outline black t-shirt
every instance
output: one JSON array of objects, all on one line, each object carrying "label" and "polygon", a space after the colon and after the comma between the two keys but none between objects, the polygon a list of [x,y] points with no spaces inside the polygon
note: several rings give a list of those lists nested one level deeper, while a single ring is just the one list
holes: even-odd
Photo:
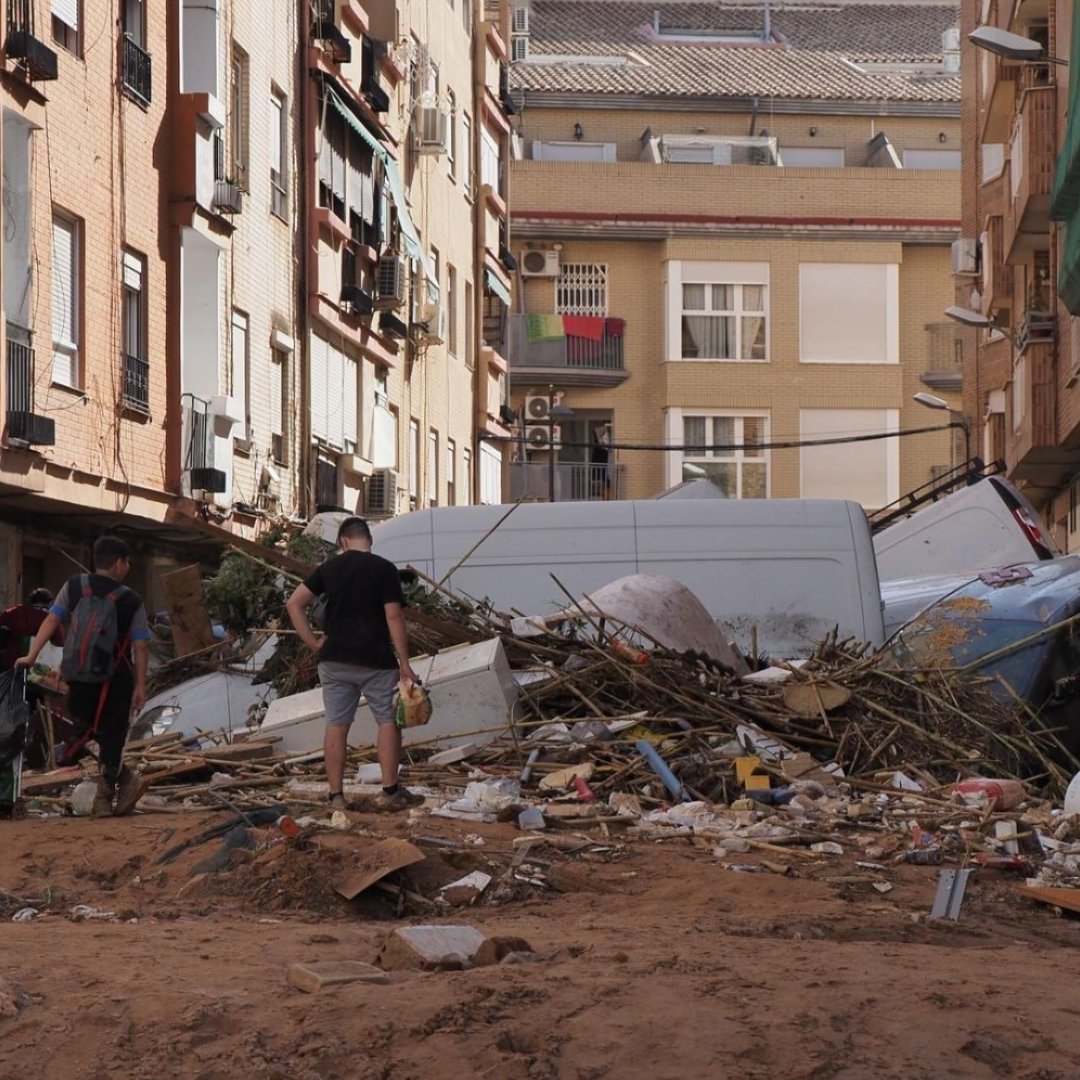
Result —
[{"label": "black t-shirt", "polygon": [[[104,597],[115,591],[119,593],[116,602],[118,649],[123,648],[124,652],[117,665],[111,681],[134,685],[134,673],[131,644],[135,642],[148,642],[151,636],[143,600],[135,591],[102,574],[93,573],[89,575],[89,587],[95,596]],[[83,575],[76,575],[69,579],[49,610],[59,616],[66,627],[83,593]]]},{"label": "black t-shirt", "polygon": [[329,559],[314,571],[303,583],[313,594],[326,596],[325,630],[326,641],[319,654],[320,661],[340,662],[380,669],[392,669],[398,666],[391,642],[384,605],[388,603],[404,603],[397,567],[391,562],[370,552],[350,550]]}]

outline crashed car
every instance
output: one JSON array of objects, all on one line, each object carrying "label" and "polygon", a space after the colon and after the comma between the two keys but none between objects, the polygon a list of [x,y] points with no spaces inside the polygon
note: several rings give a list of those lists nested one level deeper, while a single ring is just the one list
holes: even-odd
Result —
[{"label": "crashed car", "polygon": [[987,678],[990,691],[1005,699],[1016,697],[1026,703],[1048,728],[1055,729],[1065,750],[1080,756],[1080,554],[1043,561],[982,572],[926,608],[898,631],[882,651],[904,669],[968,668],[973,674]]}]

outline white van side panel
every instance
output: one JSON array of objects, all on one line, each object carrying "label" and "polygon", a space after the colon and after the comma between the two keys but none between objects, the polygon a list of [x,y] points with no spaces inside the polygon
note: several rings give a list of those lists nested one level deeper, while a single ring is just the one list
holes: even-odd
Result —
[{"label": "white van side panel", "polygon": [[490,532],[508,510],[506,506],[440,508],[413,512],[373,526],[376,550],[402,567],[410,564],[439,581],[481,541],[448,579],[449,588],[477,600],[489,599],[497,610],[543,615],[566,605],[567,597],[551,577],[553,573],[574,597],[633,573],[665,574],[685,584],[744,649],[749,649],[755,627],[759,649],[780,656],[806,655],[812,644],[838,625],[842,636],[878,644],[883,640],[881,602],[869,528],[861,506],[837,500],[655,500],[587,503],[521,504]]},{"label": "white van side panel", "polygon": [[[478,600],[490,599],[499,610],[513,610],[526,615],[544,615],[565,607],[570,598],[638,571],[632,502],[522,504],[485,540],[446,583],[452,590]],[[498,512],[478,524],[470,520],[471,507],[449,508],[461,513],[430,511],[438,516],[434,536],[434,562],[437,580],[450,571],[509,507],[487,507]],[[552,573],[571,594],[569,598],[553,579]]]},{"label": "white van side panel", "polygon": [[721,524],[703,529],[690,501],[635,503],[640,572],[669,575],[691,588],[721,626],[747,652],[754,642],[777,656],[802,656],[837,625],[843,635],[877,644],[883,639],[881,605],[871,540],[864,512],[857,504],[819,500],[744,501],[725,505]]}]

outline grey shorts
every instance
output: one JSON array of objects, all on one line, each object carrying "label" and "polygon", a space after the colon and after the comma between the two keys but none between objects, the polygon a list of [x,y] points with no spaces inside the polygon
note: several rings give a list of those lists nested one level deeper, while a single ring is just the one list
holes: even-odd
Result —
[{"label": "grey shorts", "polygon": [[347,728],[352,724],[362,694],[378,724],[388,724],[394,722],[392,700],[398,686],[399,674],[397,669],[376,669],[340,662],[323,662],[317,666],[322,689],[325,715],[328,726],[342,726]]}]

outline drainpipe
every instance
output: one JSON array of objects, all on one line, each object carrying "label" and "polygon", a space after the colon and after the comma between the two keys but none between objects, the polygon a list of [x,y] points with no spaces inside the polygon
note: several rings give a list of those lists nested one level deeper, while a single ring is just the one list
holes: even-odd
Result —
[{"label": "drainpipe", "polygon": [[296,508],[309,518],[314,511],[313,474],[310,404],[310,394],[309,302],[313,261],[310,224],[313,195],[310,162],[314,155],[315,134],[311,124],[318,114],[311,106],[313,87],[308,66],[308,38],[310,27],[310,9],[308,0],[298,0],[298,95],[300,131],[296,189],[297,243],[300,249],[300,270],[297,288],[297,339],[295,346],[297,389],[293,400],[299,402],[296,412],[296,434],[298,446],[296,476],[297,483]]},{"label": "drainpipe", "polygon": [[770,0],[764,0],[764,13],[763,36],[763,41],[770,42],[772,37],[771,24],[771,15]]},{"label": "drainpipe", "polygon": [[[470,359],[473,365],[472,432],[471,475],[468,482],[473,505],[478,502],[481,467],[481,444],[478,406],[486,389],[486,374],[480,363],[480,344],[483,332],[483,323],[485,272],[485,238],[486,216],[480,192],[480,157],[479,150],[484,120],[484,94],[487,47],[486,35],[480,29],[485,13],[483,0],[462,0],[473,5],[473,53],[472,58],[473,80],[472,107],[473,120],[467,167],[472,178],[473,208],[474,267],[477,272],[473,290],[473,355]],[[503,23],[503,9],[508,5],[500,5],[500,31]]]}]

